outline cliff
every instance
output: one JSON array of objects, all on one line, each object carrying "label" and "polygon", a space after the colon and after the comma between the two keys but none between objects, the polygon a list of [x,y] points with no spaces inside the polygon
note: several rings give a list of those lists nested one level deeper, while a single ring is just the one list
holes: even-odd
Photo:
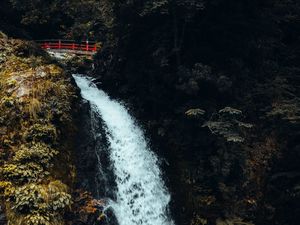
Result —
[{"label": "cliff", "polygon": [[[183,225],[216,224],[298,225],[299,218],[300,182],[300,145],[299,138],[300,130],[299,67],[300,7],[296,0],[287,1],[275,0],[268,1],[251,0],[239,1],[217,0],[192,0],[94,1],[66,1],[62,13],[61,2],[57,0],[49,1],[37,1],[6,0],[0,3],[0,11],[6,8],[9,2],[14,2],[14,6],[6,14],[6,18],[13,20],[16,25],[25,27],[32,36],[38,38],[68,38],[83,39],[87,36],[104,42],[104,48],[96,55],[94,76],[98,80],[97,84],[115,98],[119,98],[126,102],[139,121],[143,124],[148,136],[162,161],[165,177],[172,194],[172,212],[177,224]],[[85,181],[78,186],[97,194],[91,177],[95,176],[95,158],[93,137],[85,136],[77,144],[88,146],[85,153],[78,151],[77,160],[84,159],[87,163],[77,162],[78,176]],[[22,36],[12,28],[8,29],[6,21],[0,22],[0,28],[4,25],[11,34]],[[87,104],[82,110],[86,117],[83,121],[89,121],[89,110]],[[82,130],[90,130],[89,123],[82,122]],[[13,161],[13,154],[5,156],[5,162]],[[79,192],[79,199],[91,199]],[[6,127],[0,131],[6,135]],[[26,55],[22,60],[29,60]],[[4,114],[18,111],[12,110]]]},{"label": "cliff", "polygon": [[74,114],[76,98],[75,89],[71,81],[71,76],[63,71],[58,65],[51,62],[50,58],[33,43],[9,38],[0,32],[0,153],[0,174],[1,208],[5,209],[6,217],[10,224],[65,224],[65,212],[69,211],[72,203],[71,193],[75,177],[75,169],[72,158],[74,131],[75,131]]}]

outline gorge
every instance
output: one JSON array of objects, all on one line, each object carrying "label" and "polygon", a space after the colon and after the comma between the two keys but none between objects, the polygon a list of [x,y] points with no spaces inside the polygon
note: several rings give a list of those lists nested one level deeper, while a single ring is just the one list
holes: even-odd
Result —
[{"label": "gorge", "polygon": [[[300,137],[300,6],[297,0],[148,0],[87,0],[1,0],[0,5],[0,224],[25,225],[251,225],[299,225],[300,215]],[[45,41],[42,50],[38,40],[53,40],[51,47],[59,50],[62,44],[72,50],[74,54],[49,54],[49,43]],[[76,48],[82,52],[92,50],[90,55],[76,55]],[[87,45],[81,43],[93,43],[95,47]]]}]

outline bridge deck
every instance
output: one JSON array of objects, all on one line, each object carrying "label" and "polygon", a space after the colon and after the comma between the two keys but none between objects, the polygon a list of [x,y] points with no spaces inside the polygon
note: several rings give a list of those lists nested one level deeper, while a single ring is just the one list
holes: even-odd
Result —
[{"label": "bridge deck", "polygon": [[72,40],[59,40],[53,39],[51,40],[40,40],[36,41],[41,47],[42,48],[46,50],[50,50],[54,52],[67,53],[82,55],[94,55],[100,48],[100,43],[93,42],[89,41],[81,42],[76,42]]},{"label": "bridge deck", "polygon": [[79,55],[86,55],[91,56],[95,54],[96,54],[96,52],[88,51],[73,50],[69,49],[52,49],[48,48],[44,50],[55,53],[65,53]]}]

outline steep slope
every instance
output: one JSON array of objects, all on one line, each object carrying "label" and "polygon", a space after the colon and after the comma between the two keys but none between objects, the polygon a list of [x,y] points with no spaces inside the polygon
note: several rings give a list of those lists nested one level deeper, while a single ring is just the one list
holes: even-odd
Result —
[{"label": "steep slope", "polygon": [[75,128],[74,117],[75,89],[71,81],[71,77],[62,70],[58,65],[52,64],[47,55],[32,43],[20,40],[10,39],[0,32],[0,153],[0,174],[1,208],[5,209],[7,219],[10,224],[64,224],[65,212],[69,210],[72,202],[71,192],[75,177],[75,168],[72,161],[73,141]]}]

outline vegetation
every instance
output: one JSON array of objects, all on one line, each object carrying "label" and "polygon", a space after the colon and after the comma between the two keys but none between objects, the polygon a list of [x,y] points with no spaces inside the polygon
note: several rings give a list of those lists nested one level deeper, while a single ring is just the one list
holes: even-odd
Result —
[{"label": "vegetation", "polygon": [[[20,26],[21,25],[27,29],[31,36],[37,39],[53,37],[59,37],[63,36],[66,38],[74,38],[78,40],[89,38],[92,39],[101,37],[99,30],[102,24],[100,15],[102,14],[101,7],[102,3],[98,1],[92,0],[85,1],[79,0],[69,0],[65,1],[57,0],[47,1],[31,0],[26,2],[26,4],[21,0],[4,0],[2,4],[3,8],[6,8],[11,11],[10,13],[6,12],[11,22],[14,15],[19,15],[16,20],[16,24]],[[96,29],[98,33],[95,33]]]},{"label": "vegetation", "polygon": [[[42,57],[43,53],[31,44],[19,40],[9,39],[2,32],[0,37],[1,49],[0,80],[1,85],[0,94],[0,125],[2,133],[0,140],[0,149],[1,153],[0,164],[0,183],[1,199],[5,206],[7,218],[10,224],[39,225],[65,224],[64,219],[64,212],[70,209],[72,202],[69,187],[75,178],[71,170],[73,166],[69,156],[72,148],[72,137],[70,133],[67,140],[63,138],[65,132],[72,132],[73,125],[69,123],[72,118],[71,106],[74,102],[74,89],[70,82],[70,77],[63,72],[61,68],[51,63],[46,56]],[[29,49],[25,50],[26,44]],[[63,174],[60,169],[65,170]],[[69,147],[64,147],[68,143]]]},{"label": "vegetation", "polygon": [[[0,3],[8,8],[3,14],[8,18],[17,15],[11,22],[16,26],[21,24],[35,38],[64,36],[79,39],[89,37],[104,41],[103,49],[96,56],[94,73],[103,88],[115,96],[130,102],[140,120],[145,122],[145,126],[153,141],[169,163],[166,174],[170,174],[170,187],[174,195],[173,211],[177,223],[182,225],[209,224],[231,224],[296,225],[300,219],[298,206],[299,198],[299,123],[299,70],[300,6],[296,0],[197,0],[162,0],[124,1],[110,0],[96,1],[66,0],[38,1],[5,0]],[[27,93],[28,98],[21,102],[10,93],[16,93],[20,80],[13,76],[13,71],[25,71],[21,77],[34,73],[28,69],[34,67],[43,59],[25,57],[28,51],[0,49],[0,69],[3,75],[11,74],[10,79],[0,80],[1,94],[1,111],[0,124],[1,140],[1,158],[10,161],[3,166],[6,178],[0,186],[11,187],[11,179],[22,176],[24,171],[29,171],[20,184],[41,178],[30,172],[34,169],[46,171],[43,164],[29,164],[20,172],[16,171],[15,152],[40,144],[40,151],[53,151],[53,158],[59,157],[61,152],[57,148],[61,133],[55,124],[70,120],[70,115],[63,110],[69,110],[67,86],[54,76],[61,73],[58,67],[49,65],[34,71],[42,76],[45,70],[48,78],[56,82],[45,83],[46,89],[32,85],[34,90]],[[52,162],[50,158],[42,157],[38,160]],[[19,34],[4,26],[13,35]],[[28,150],[28,157],[37,157]],[[40,95],[49,101],[46,105]],[[16,133],[16,129],[22,130],[22,135]],[[51,175],[45,175],[46,179],[52,180]],[[62,96],[57,102],[54,96]],[[33,122],[23,123],[28,118]],[[0,26],[5,23],[0,18]],[[10,189],[4,188],[6,194]]]},{"label": "vegetation", "polygon": [[296,205],[299,200],[298,188],[299,184],[299,119],[299,23],[300,8],[297,1],[280,1],[276,0],[256,1],[229,1],[225,0],[207,1],[156,0],[152,1],[104,1],[103,11],[109,12],[103,19],[107,35],[102,52],[98,54],[96,61],[97,68],[95,75],[101,82],[101,87],[132,104],[136,114],[145,124],[154,142],[158,145],[161,152],[168,160],[167,174],[171,174],[170,181],[175,200],[174,206],[175,216],[178,224],[272,224],[296,225],[299,219]]}]

